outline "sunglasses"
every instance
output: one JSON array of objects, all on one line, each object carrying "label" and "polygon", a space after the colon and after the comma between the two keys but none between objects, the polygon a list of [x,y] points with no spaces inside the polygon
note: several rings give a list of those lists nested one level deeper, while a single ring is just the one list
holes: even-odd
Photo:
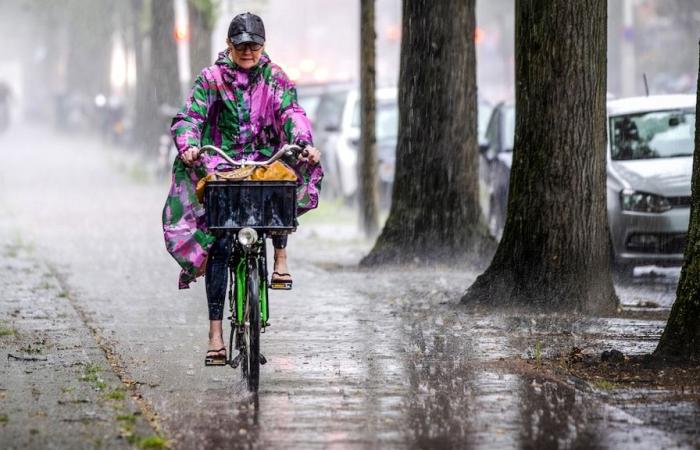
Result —
[{"label": "sunglasses", "polygon": [[236,51],[244,52],[247,48],[248,49],[254,52],[259,50],[264,46],[262,45],[257,43],[251,42],[245,42],[247,43],[242,43],[233,45]]}]

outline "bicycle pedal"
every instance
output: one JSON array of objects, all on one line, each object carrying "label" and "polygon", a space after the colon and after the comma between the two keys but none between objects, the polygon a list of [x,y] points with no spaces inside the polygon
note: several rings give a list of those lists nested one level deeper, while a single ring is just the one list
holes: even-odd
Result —
[{"label": "bicycle pedal", "polygon": [[292,288],[292,282],[279,281],[273,281],[275,282],[270,282],[269,287],[270,289],[275,290],[291,290]]},{"label": "bicycle pedal", "polygon": [[243,356],[242,352],[241,354],[240,352],[237,356],[230,361],[230,366],[235,369],[236,368],[239,366]]},{"label": "bicycle pedal", "polygon": [[267,362],[267,360],[263,354],[260,354],[260,363],[261,365],[265,365]]}]

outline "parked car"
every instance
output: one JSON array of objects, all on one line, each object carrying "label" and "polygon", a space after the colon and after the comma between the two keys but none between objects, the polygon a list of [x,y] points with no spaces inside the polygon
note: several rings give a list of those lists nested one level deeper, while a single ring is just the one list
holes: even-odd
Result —
[{"label": "parked car", "polygon": [[[668,95],[608,100],[607,191],[607,206],[612,256],[617,271],[629,276],[635,266],[647,264],[664,265],[681,265],[688,227],[695,123],[695,109],[696,97],[692,95]],[[513,105],[501,104],[494,109],[487,132],[488,144],[482,148],[481,168],[480,172],[489,191],[488,219],[492,234],[500,239],[505,218],[515,125],[515,110]]]},{"label": "parked car", "polygon": [[507,198],[510,172],[512,163],[512,153],[514,141],[515,121],[515,106],[511,103],[500,103],[493,108],[485,134],[485,144],[481,144],[480,171],[481,186],[486,189],[484,213],[490,233],[499,240],[505,224]]},{"label": "parked car", "polygon": [[608,101],[607,198],[611,243],[616,265],[621,272],[631,272],[635,265],[649,264],[662,265],[681,265],[683,257],[689,222],[691,182],[694,146],[696,97],[692,95],[662,96],[629,98]]},{"label": "parked car", "polygon": [[329,90],[333,84],[325,83],[315,83],[313,84],[301,84],[296,86],[298,100],[299,104],[305,111],[313,126],[315,127],[318,108],[323,94]]},{"label": "parked car", "polygon": [[[348,88],[347,86],[330,89],[322,95],[317,109],[316,134],[316,144],[322,151],[324,168],[326,172],[324,189],[329,188],[332,194],[350,200],[354,198],[358,187],[358,151],[361,137],[360,124],[360,102],[359,93],[356,87]],[[384,88],[376,90],[376,130],[380,177],[380,189],[390,192],[394,171],[394,157],[398,124],[397,92],[395,88]]]},{"label": "parked car", "polygon": [[[339,196],[351,201],[356,193],[358,186],[357,154],[361,137],[360,122],[360,99],[357,87],[350,85],[336,85],[328,88],[320,97],[316,111],[315,133],[317,146],[323,150],[323,162],[327,175],[324,181],[324,189],[330,190],[332,195]],[[398,101],[396,88],[381,88],[376,91],[376,131],[378,162],[380,199],[383,207],[389,207],[393,186],[396,148],[398,133]],[[487,101],[479,100],[479,120],[478,124],[479,142],[484,140],[486,124],[491,107]]]}]

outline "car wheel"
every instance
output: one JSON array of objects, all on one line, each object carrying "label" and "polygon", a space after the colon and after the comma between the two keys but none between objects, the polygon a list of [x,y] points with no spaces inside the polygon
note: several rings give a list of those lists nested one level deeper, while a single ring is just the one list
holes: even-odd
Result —
[{"label": "car wheel", "polygon": [[500,240],[502,236],[503,230],[503,221],[501,216],[500,209],[496,205],[496,203],[492,197],[489,202],[488,224],[488,228],[490,233],[495,239]]},{"label": "car wheel", "polygon": [[635,265],[630,263],[622,262],[618,262],[615,253],[614,247],[611,238],[609,242],[610,265],[614,281],[621,282],[623,283],[632,281],[634,277],[634,271]]}]

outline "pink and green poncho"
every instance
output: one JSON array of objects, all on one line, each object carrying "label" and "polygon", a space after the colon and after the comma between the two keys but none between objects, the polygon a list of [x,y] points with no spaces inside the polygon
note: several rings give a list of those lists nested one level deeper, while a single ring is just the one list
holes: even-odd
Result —
[{"label": "pink and green poncho", "polygon": [[[235,65],[223,51],[213,66],[204,69],[195,80],[194,86],[183,108],[173,119],[171,130],[179,154],[194,146],[199,147],[210,144],[222,148],[230,157],[258,160],[267,159],[284,143],[313,144],[310,123],[303,109],[298,105],[295,87],[280,67],[272,63],[267,55],[263,54],[257,65],[247,71]],[[203,205],[196,199],[195,188],[198,180],[217,169],[228,167],[219,155],[203,154],[193,167],[187,166],[177,157],[172,168],[172,183],[163,212],[163,229],[167,249],[182,268],[179,280],[180,289],[188,288],[190,283],[204,272],[208,251],[215,239],[206,229]],[[323,171],[320,165],[312,165],[300,162],[294,168],[298,178],[297,198],[300,214],[317,207]]]}]

